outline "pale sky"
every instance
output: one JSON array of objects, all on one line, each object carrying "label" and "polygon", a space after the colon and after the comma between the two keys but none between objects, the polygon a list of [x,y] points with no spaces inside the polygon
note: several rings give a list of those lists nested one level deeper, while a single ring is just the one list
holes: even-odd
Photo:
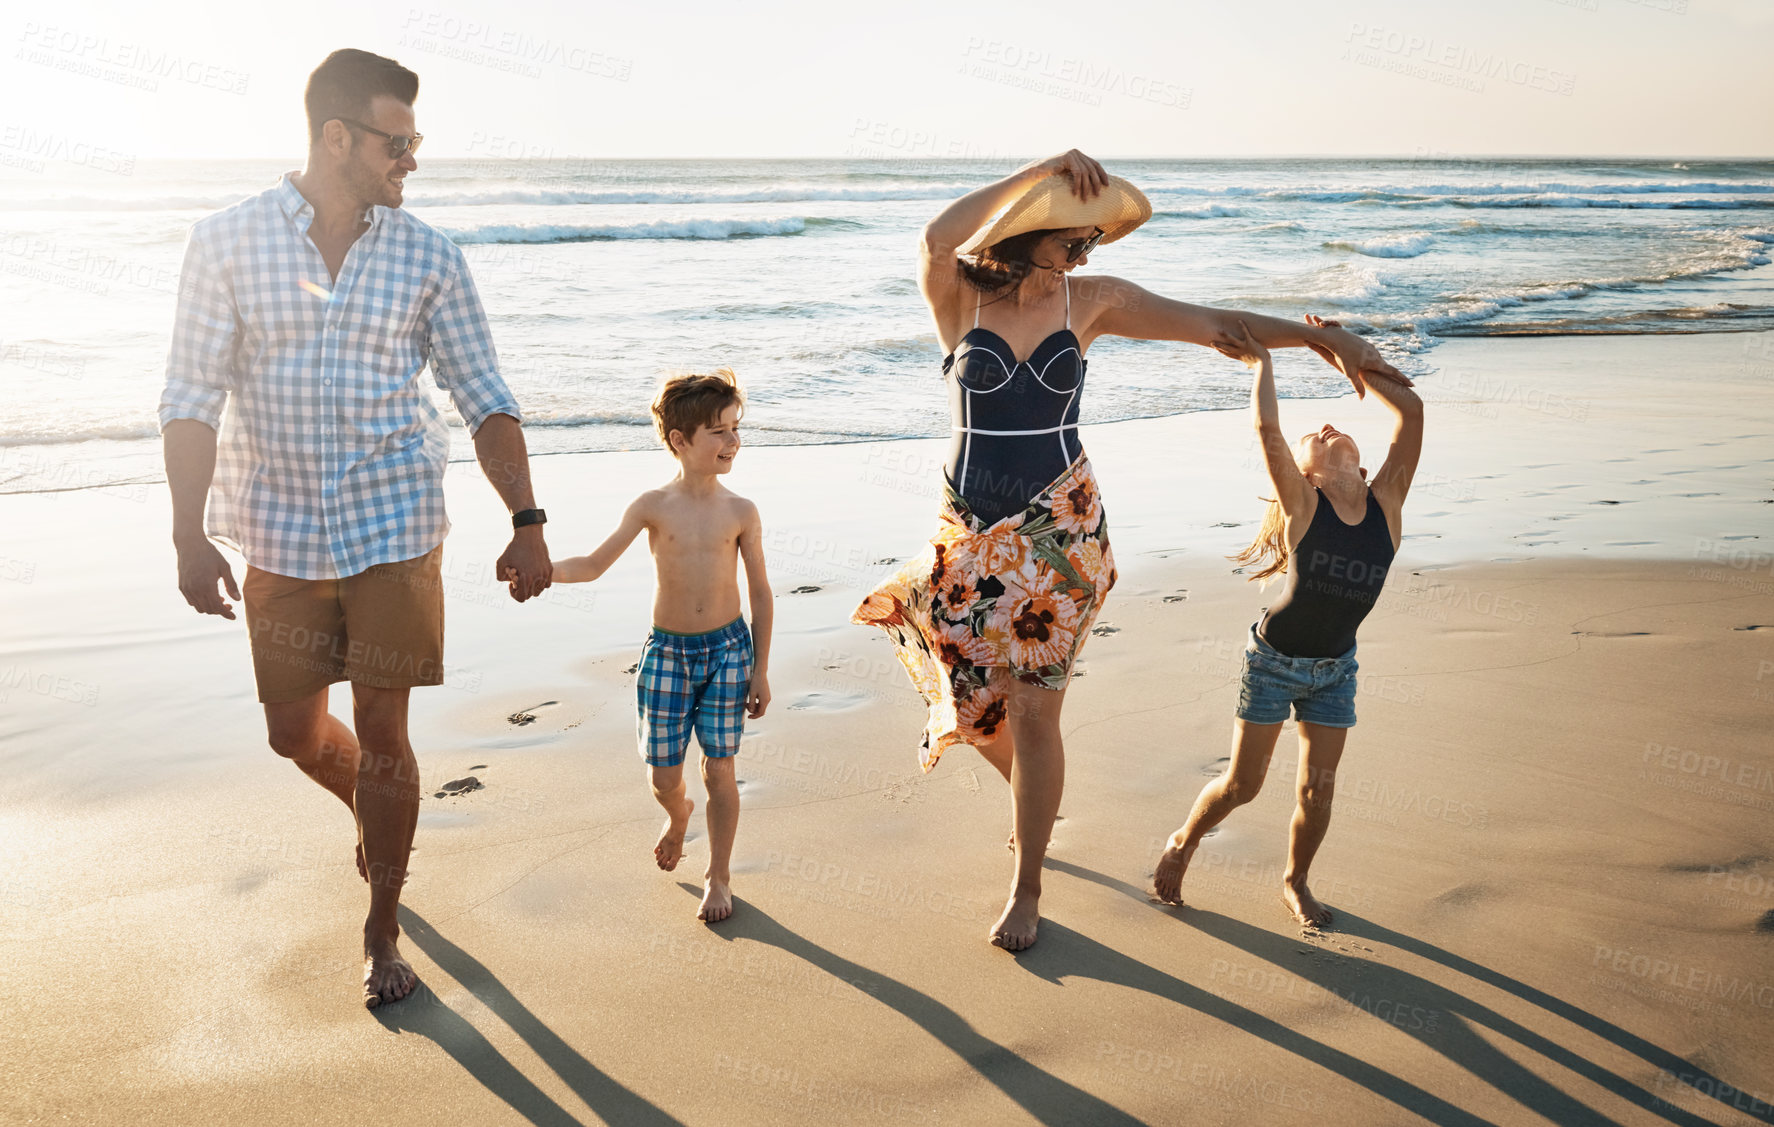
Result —
[{"label": "pale sky", "polygon": [[555,0],[352,0],[280,5],[168,0],[130,4],[61,1],[12,6],[0,27],[0,139],[47,135],[136,157],[300,157],[307,143],[300,96],[308,72],[333,48],[350,45],[390,55],[421,74],[417,121],[428,138],[420,157],[1001,156],[1045,154],[1073,145],[1103,157],[1340,154],[1774,156],[1774,70],[1764,59],[1774,34],[1771,0],[1359,0],[1349,3],[1302,0],[1126,0],[1114,5],[942,0],[882,3],[568,3]]}]

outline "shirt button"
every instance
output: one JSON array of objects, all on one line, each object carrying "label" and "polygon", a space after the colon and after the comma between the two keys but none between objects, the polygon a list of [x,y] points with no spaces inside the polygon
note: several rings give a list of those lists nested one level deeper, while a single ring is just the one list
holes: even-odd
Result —
[{"label": "shirt button", "polygon": [[332,382],[331,378],[327,378],[323,380],[323,386],[331,386]]}]

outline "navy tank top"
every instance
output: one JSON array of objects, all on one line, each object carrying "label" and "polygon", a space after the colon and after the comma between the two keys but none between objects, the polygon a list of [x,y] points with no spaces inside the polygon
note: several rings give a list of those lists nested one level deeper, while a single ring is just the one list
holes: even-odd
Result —
[{"label": "navy tank top", "polygon": [[1066,325],[1043,340],[1025,361],[1017,361],[1001,335],[978,326],[978,306],[974,324],[943,364],[951,405],[952,441],[945,469],[952,487],[986,526],[1020,512],[1083,452],[1077,433],[1079,403],[1086,367],[1078,339],[1069,326],[1069,275],[1066,281]]},{"label": "navy tank top", "polygon": [[1291,556],[1286,588],[1259,625],[1258,634],[1275,650],[1292,657],[1324,658],[1341,656],[1355,645],[1357,628],[1376,603],[1395,553],[1387,517],[1369,488],[1364,517],[1354,525],[1343,522],[1327,498],[1317,488],[1318,504],[1310,525]]}]

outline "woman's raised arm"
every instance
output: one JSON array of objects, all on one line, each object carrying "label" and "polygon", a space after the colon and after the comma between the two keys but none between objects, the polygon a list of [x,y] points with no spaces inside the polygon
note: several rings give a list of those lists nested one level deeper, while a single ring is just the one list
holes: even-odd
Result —
[{"label": "woman's raised arm", "polygon": [[1107,184],[1107,174],[1098,162],[1075,149],[1026,165],[1000,180],[975,190],[950,204],[924,227],[920,243],[919,287],[933,310],[941,310],[956,299],[958,272],[955,267],[956,251],[997,213],[1028,190],[1035,183],[1051,175],[1068,175],[1074,192],[1081,200],[1095,197]]},{"label": "woman's raised arm", "polygon": [[1237,339],[1241,323],[1255,342],[1266,348],[1308,347],[1345,374],[1358,394],[1365,395],[1367,376],[1375,376],[1408,388],[1412,383],[1381,357],[1376,348],[1364,338],[1331,324],[1308,324],[1265,315],[1188,304],[1154,294],[1133,283],[1114,277],[1085,278],[1102,310],[1093,323],[1096,333],[1150,340],[1172,340],[1212,347],[1217,343]]}]

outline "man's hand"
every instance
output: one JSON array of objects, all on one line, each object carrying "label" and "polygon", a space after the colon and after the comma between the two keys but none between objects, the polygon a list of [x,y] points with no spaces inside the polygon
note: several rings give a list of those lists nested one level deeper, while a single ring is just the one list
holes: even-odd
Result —
[{"label": "man's hand", "polygon": [[230,565],[218,549],[206,539],[181,544],[177,547],[179,589],[189,605],[201,614],[214,614],[232,620],[236,617],[232,606],[219,594],[218,581],[229,596],[237,601],[241,599]]},{"label": "man's hand", "polygon": [[1306,320],[1314,328],[1328,331],[1320,342],[1308,342],[1307,346],[1328,363],[1337,368],[1348,378],[1359,397],[1365,397],[1367,377],[1371,375],[1390,380],[1404,387],[1414,386],[1411,381],[1381,357],[1376,347],[1364,338],[1341,328],[1341,323],[1308,314]]},{"label": "man's hand", "polygon": [[497,577],[507,581],[511,598],[520,603],[539,594],[550,586],[552,581],[552,564],[540,525],[529,525],[515,531],[512,540],[495,565]]},{"label": "man's hand", "polygon": [[766,674],[763,670],[754,670],[747,692],[746,701],[747,716],[751,719],[757,719],[763,716],[771,699],[771,695]]}]

